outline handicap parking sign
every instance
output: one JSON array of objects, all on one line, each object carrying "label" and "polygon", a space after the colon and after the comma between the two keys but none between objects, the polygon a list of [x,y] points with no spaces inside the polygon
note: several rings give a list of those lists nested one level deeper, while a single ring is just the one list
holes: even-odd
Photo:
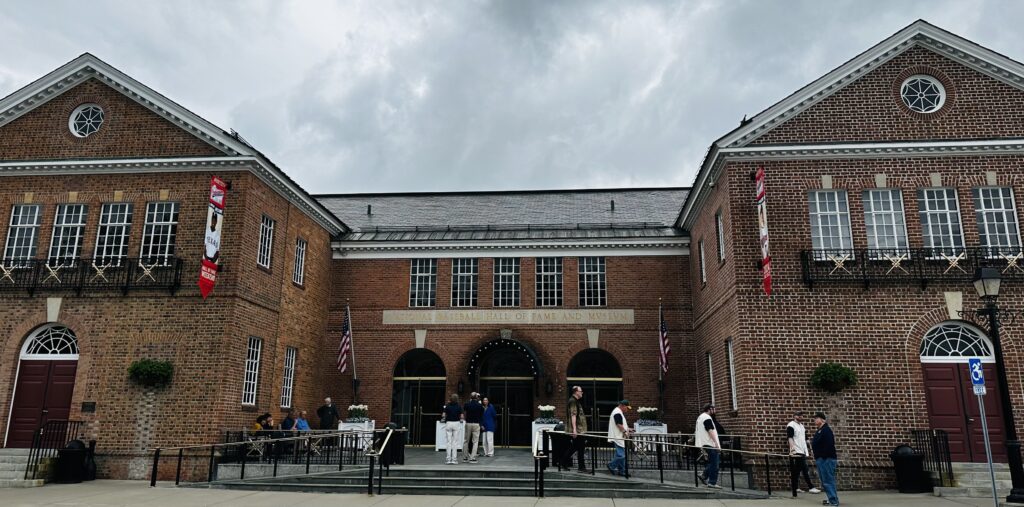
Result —
[{"label": "handicap parking sign", "polygon": [[983,370],[982,363],[980,358],[969,358],[969,370],[973,386],[974,393],[977,395],[987,395],[986,390]]}]

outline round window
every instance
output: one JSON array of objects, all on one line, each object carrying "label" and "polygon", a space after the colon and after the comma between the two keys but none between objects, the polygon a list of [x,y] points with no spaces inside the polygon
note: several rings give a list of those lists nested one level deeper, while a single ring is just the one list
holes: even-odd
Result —
[{"label": "round window", "polygon": [[93,134],[98,131],[104,119],[104,112],[102,108],[95,104],[83,104],[75,109],[72,113],[69,119],[69,130],[77,137],[83,138]]},{"label": "round window", "polygon": [[905,80],[901,87],[901,98],[908,108],[915,112],[922,113],[932,113],[938,110],[943,106],[946,96],[945,88],[936,78],[926,75],[914,75]]}]

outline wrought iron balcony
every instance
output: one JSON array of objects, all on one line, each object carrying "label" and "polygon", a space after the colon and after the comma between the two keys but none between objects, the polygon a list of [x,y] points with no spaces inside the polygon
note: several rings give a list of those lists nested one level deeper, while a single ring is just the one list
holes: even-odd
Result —
[{"label": "wrought iron balcony", "polygon": [[52,291],[73,291],[80,295],[85,291],[119,290],[126,294],[132,290],[168,290],[172,295],[180,288],[183,263],[182,259],[171,257],[152,257],[148,258],[70,259],[7,259],[0,262],[0,292],[26,291],[32,296],[37,290]]},{"label": "wrought iron balcony", "polygon": [[918,283],[923,290],[931,282],[947,281],[970,284],[977,269],[983,267],[999,268],[1004,280],[1024,280],[1024,253],[1021,249],[997,248],[969,248],[965,249],[846,249],[806,250],[801,252],[804,281],[812,288],[817,283],[861,283],[866,288],[873,284],[901,284]]}]

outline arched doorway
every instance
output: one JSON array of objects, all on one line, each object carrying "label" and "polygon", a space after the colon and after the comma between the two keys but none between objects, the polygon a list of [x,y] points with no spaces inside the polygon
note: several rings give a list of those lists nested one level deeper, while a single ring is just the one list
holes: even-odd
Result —
[{"label": "arched doorway", "polygon": [[621,368],[617,360],[609,352],[599,349],[587,349],[577,354],[571,359],[567,371],[567,393],[572,392],[572,386],[578,385],[583,388],[584,394],[582,400],[588,411],[588,427],[590,431],[600,431],[607,428],[608,420],[612,411],[623,397],[622,374]]},{"label": "arched doorway", "polygon": [[429,350],[420,348],[411,350],[402,355],[395,365],[393,376],[392,421],[409,430],[408,445],[433,445],[435,441],[435,422],[440,419],[445,401],[445,389],[446,371],[443,363],[437,355]]},{"label": "arched doorway", "polygon": [[41,425],[50,420],[67,420],[70,414],[71,402],[74,389],[79,351],[76,335],[68,328],[62,325],[51,324],[39,328],[32,332],[24,344],[20,354],[16,385],[11,410],[5,447],[31,447],[34,433]]},{"label": "arched doorway", "polygon": [[[929,424],[932,429],[944,430],[948,433],[951,459],[957,462],[986,462],[986,457],[980,412],[967,367],[968,359],[974,357],[982,358],[985,378],[997,379],[992,344],[981,330],[965,322],[949,321],[941,323],[927,331],[921,345],[920,352],[929,417]],[[1004,442],[1005,436],[999,388],[996,382],[988,382],[988,395],[983,398],[991,442]],[[1006,462],[1007,458],[1005,446],[992,445],[993,461]]]},{"label": "arched doorway", "polygon": [[508,338],[501,338],[489,342],[480,347],[470,359],[469,376],[474,386],[479,379],[479,391],[495,407],[498,417],[498,423],[495,435],[495,445],[505,447],[531,445],[531,425],[534,418],[533,400],[537,381],[541,373],[541,364],[535,352],[527,344]]}]

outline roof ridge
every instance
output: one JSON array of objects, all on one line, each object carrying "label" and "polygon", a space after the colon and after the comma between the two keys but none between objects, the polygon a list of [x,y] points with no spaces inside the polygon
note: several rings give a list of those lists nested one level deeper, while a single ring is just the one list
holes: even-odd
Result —
[{"label": "roof ridge", "polygon": [[379,192],[311,194],[315,198],[379,197],[410,197],[433,196],[480,195],[497,195],[506,194],[511,195],[534,194],[556,194],[579,193],[663,191],[689,191],[692,187],[637,187],[633,188],[603,188],[581,189],[537,189],[515,190],[431,191],[405,192]]}]

